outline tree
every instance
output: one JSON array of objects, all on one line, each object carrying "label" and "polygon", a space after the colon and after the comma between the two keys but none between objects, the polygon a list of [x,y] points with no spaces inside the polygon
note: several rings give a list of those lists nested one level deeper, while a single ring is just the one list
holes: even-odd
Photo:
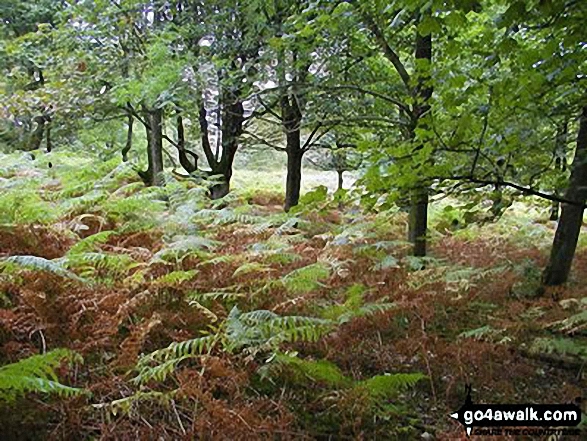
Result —
[{"label": "tree", "polygon": [[219,178],[219,182],[211,186],[211,198],[216,199],[221,198],[229,192],[233,169],[234,158],[239,147],[244,124],[247,118],[245,104],[251,93],[257,69],[256,64],[262,44],[257,27],[261,4],[233,0],[229,1],[189,1],[184,4],[180,16],[187,19],[185,27],[182,31],[184,45],[188,48],[197,65],[195,70],[200,89],[196,92],[197,118],[199,124],[201,144],[210,174]]},{"label": "tree", "polygon": [[[370,5],[365,2],[354,2],[381,53],[394,68],[405,88],[404,95],[405,104],[400,105],[400,111],[404,112],[409,120],[409,124],[405,133],[405,141],[410,145],[411,153],[426,151],[427,138],[419,135],[426,133],[429,128],[430,101],[432,96],[431,76],[432,62],[432,32],[438,25],[430,10],[430,6],[414,4],[415,3],[397,5],[391,12],[381,13],[375,5]],[[424,180],[416,179],[411,189],[408,239],[413,243],[413,255],[418,256],[426,256],[427,221],[429,184]],[[413,49],[413,73],[409,73],[405,62],[400,57],[398,48],[390,44],[390,40],[384,29],[391,28],[399,20],[405,28],[411,20],[415,25]],[[423,157],[420,163],[414,164],[417,169],[425,166],[428,160]],[[406,47],[401,48],[405,53]]]},{"label": "tree", "polygon": [[331,170],[337,172],[337,190],[344,190],[344,172],[356,170],[360,167],[363,159],[360,153],[357,149],[357,143],[352,141],[352,134],[345,130],[334,130],[327,135],[323,139],[317,146],[318,147],[314,152],[315,154],[307,157],[306,160],[316,167],[323,170]]},{"label": "tree", "polygon": [[575,156],[571,168],[571,174],[568,187],[565,193],[565,199],[569,202],[563,203],[561,215],[555,235],[549,261],[543,275],[543,285],[548,286],[561,285],[567,281],[571,267],[583,221],[584,206],[587,201],[587,105],[582,108],[579,120],[579,130],[577,134]]}]

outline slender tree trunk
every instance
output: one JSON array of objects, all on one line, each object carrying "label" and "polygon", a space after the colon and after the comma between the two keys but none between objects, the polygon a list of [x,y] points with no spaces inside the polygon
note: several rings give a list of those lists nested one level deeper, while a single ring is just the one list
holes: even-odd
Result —
[{"label": "slender tree trunk", "polygon": [[123,163],[128,161],[128,154],[132,147],[132,143],[133,131],[134,120],[133,116],[129,113],[128,117],[127,128],[127,136],[125,146],[121,151]]},{"label": "slender tree trunk", "polygon": [[163,170],[163,150],[162,125],[163,113],[162,109],[150,109],[146,111],[146,117],[148,125],[147,133],[148,143],[147,153],[148,159],[148,168],[145,174],[145,181],[147,185],[151,186],[153,185],[158,186],[163,184],[162,174]]},{"label": "slender tree trunk", "polygon": [[490,209],[491,215],[491,219],[496,221],[500,218],[504,211],[503,195],[503,191],[501,185],[495,185],[494,191],[492,196],[493,202],[492,200],[492,205]]},{"label": "slender tree trunk", "polygon": [[[203,99],[199,108],[199,119],[201,143],[208,165],[211,170],[211,175],[215,175],[220,174],[220,165],[216,159],[211,147],[208,128],[207,113]],[[229,187],[228,187],[222,183],[213,185],[210,188],[210,197],[215,200],[223,197],[229,192]]]},{"label": "slender tree trunk", "polygon": [[[198,166],[197,160],[197,156],[191,152],[188,152],[186,149],[185,134],[183,121],[182,116],[178,114],[176,119],[177,127],[177,142],[179,161],[182,166],[184,170],[190,174],[196,171]],[[189,160],[188,154],[193,156],[193,160]]]},{"label": "slender tree trunk", "polygon": [[131,113],[129,111],[127,124],[128,126],[127,131],[127,135],[125,147],[121,150],[122,155],[122,159],[124,163],[128,161],[128,153],[131,149],[132,147],[133,127],[134,123],[134,119]]},{"label": "slender tree trunk", "polygon": [[427,216],[429,199],[428,194],[429,191],[427,186],[423,184],[419,184],[418,187],[412,190],[410,199],[409,220],[409,227],[408,236],[409,240],[413,245],[413,255],[420,257],[426,256],[427,248]]},{"label": "slender tree trunk", "polygon": [[[222,95],[228,100],[223,103],[222,130],[222,151],[219,160],[215,160],[210,164],[213,174],[221,176],[222,182],[213,185],[210,190],[210,195],[212,199],[219,199],[227,195],[230,190],[230,182],[233,172],[233,164],[235,155],[239,145],[239,139],[243,129],[244,117],[244,108],[241,100],[233,94],[226,93]],[[206,153],[206,157],[213,156],[211,149],[209,153]],[[232,97],[232,101],[227,101]]]},{"label": "slender tree trunk", "polygon": [[287,134],[287,165],[286,188],[286,192],[284,206],[284,210],[288,211],[299,203],[301,184],[301,173],[303,153],[300,144],[300,134],[299,130],[297,130]]},{"label": "slender tree trunk", "polygon": [[338,179],[338,183],[337,190],[342,190],[344,189],[343,184],[344,184],[344,180],[343,176],[344,170],[337,170]]},{"label": "slender tree trunk", "polygon": [[567,283],[583,220],[584,205],[587,199],[587,105],[582,110],[577,138],[575,155],[572,165],[570,180],[565,195],[565,199],[575,202],[575,204],[562,203],[561,215],[555,235],[548,265],[543,274],[543,286],[555,286]]},{"label": "slender tree trunk", "polygon": [[288,211],[299,203],[300,192],[301,188],[301,174],[302,160],[304,153],[301,143],[301,131],[302,111],[295,95],[289,96],[285,91],[281,98],[281,108],[282,122],[286,137],[287,170],[286,183],[286,192],[284,204],[284,210]]},{"label": "slender tree trunk", "polygon": [[[421,257],[426,256],[427,244],[427,217],[429,197],[429,191],[428,186],[422,182],[416,186],[411,196],[411,202],[409,220],[409,231],[408,235],[409,239],[413,244],[413,255]],[[429,100],[432,95],[432,87],[426,83],[430,82],[429,67],[425,67],[424,72],[419,74],[418,83],[415,90],[416,104],[414,107],[415,129],[418,125],[423,126],[422,122],[422,118],[430,109]],[[415,56],[416,60],[426,60],[431,64],[432,56],[432,40],[431,35],[422,36],[417,31],[416,36],[416,41]]]},{"label": "slender tree trunk", "polygon": [[427,248],[427,218],[429,197],[428,196],[428,188],[425,186],[421,186],[413,191],[411,199],[411,203],[409,217],[409,239],[413,244],[413,255],[421,257],[426,256]]},{"label": "slender tree trunk", "polygon": [[32,133],[30,138],[30,142],[26,150],[29,151],[40,149],[42,142],[45,132],[46,122],[46,118],[43,116],[38,116],[33,119],[33,121],[36,125],[36,126]]},{"label": "slender tree trunk", "polygon": [[[556,157],[555,162],[555,170],[563,174],[566,170],[566,150],[568,126],[568,122],[564,121],[557,129],[555,152]],[[556,201],[553,201],[550,212],[550,220],[554,221],[558,220],[560,209],[560,203]],[[559,192],[555,189],[555,195]]]},{"label": "slender tree trunk", "polygon": [[182,116],[178,114],[176,119],[177,127],[177,143],[180,149],[181,150],[185,150],[185,133],[183,121]]},{"label": "slender tree trunk", "polygon": [[46,150],[47,152],[51,152],[52,150],[52,146],[51,129],[51,125],[49,122],[46,127]]},{"label": "slender tree trunk", "polygon": [[215,159],[211,147],[208,130],[207,112],[205,106],[203,102],[201,102],[199,108],[199,119],[201,143],[206,159],[210,168],[214,170],[215,163]]}]

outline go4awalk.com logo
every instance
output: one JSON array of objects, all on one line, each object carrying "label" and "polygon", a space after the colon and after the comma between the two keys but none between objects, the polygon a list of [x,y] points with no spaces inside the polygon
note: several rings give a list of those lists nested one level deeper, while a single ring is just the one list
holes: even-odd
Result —
[{"label": "go4awalk.com logo", "polygon": [[581,420],[581,410],[578,405],[580,399],[575,400],[576,404],[571,403],[567,404],[476,404],[472,402],[471,393],[471,385],[466,385],[467,395],[465,402],[458,411],[454,412],[449,416],[461,423],[464,427],[468,436],[472,434],[481,435],[505,435],[538,436],[561,434],[568,435],[579,435],[580,431],[577,427]]}]

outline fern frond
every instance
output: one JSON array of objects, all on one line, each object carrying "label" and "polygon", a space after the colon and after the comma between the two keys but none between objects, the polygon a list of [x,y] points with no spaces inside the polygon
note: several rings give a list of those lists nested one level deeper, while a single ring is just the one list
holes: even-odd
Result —
[{"label": "fern frond", "polygon": [[211,250],[220,245],[220,242],[199,236],[180,236],[175,238],[175,241],[169,244],[153,256],[153,261],[161,261],[180,260],[195,252],[196,253],[203,250]]},{"label": "fern frond", "polygon": [[234,254],[227,254],[225,255],[221,255],[208,259],[207,259],[200,263],[199,264],[198,266],[212,265],[225,264],[232,263],[241,259],[241,256]]},{"label": "fern frond", "polygon": [[268,272],[273,271],[273,269],[261,263],[257,262],[249,262],[240,266],[234,271],[233,276],[234,277],[240,276],[253,273],[257,273]]},{"label": "fern frond", "polygon": [[303,258],[298,254],[293,252],[283,251],[275,250],[277,251],[269,251],[261,254],[264,256],[266,262],[270,263],[281,264],[287,264],[295,262],[300,260]]},{"label": "fern frond", "polygon": [[355,387],[358,390],[367,392],[370,397],[376,400],[387,399],[391,398],[403,391],[412,388],[420,381],[428,377],[420,373],[398,373],[396,374],[390,374],[378,375],[368,379],[359,382]]},{"label": "fern frond", "polygon": [[342,324],[347,322],[354,318],[368,316],[389,311],[397,308],[397,305],[394,303],[369,303],[361,306],[355,309],[351,309],[341,314],[338,318],[338,323]]},{"label": "fern frond", "polygon": [[320,281],[327,279],[330,275],[330,268],[323,263],[316,263],[295,270],[289,273],[281,279],[282,282],[288,291],[299,293],[305,293],[313,290],[320,286]]},{"label": "fern frond", "polygon": [[297,217],[292,217],[288,219],[285,222],[277,228],[275,232],[276,235],[282,235],[289,234],[298,230],[296,228],[302,221],[302,219]]},{"label": "fern frond", "polygon": [[123,275],[140,264],[127,254],[118,254],[99,252],[87,252],[85,253],[66,255],[65,264],[68,268],[79,269],[88,276],[94,276],[97,271],[101,272],[110,277],[114,277]]},{"label": "fern frond", "polygon": [[108,230],[94,234],[83,239],[79,241],[73,246],[72,246],[68,252],[68,255],[79,254],[88,252],[97,251],[97,245],[102,244],[107,242],[112,235],[116,234],[114,231]]},{"label": "fern frond", "polygon": [[399,264],[397,259],[390,255],[388,255],[374,265],[371,269],[373,271],[378,271],[385,270],[393,268],[399,268]]},{"label": "fern frond", "polygon": [[134,384],[144,385],[151,381],[155,381],[160,383],[165,381],[167,377],[174,373],[179,363],[187,359],[194,358],[190,355],[186,355],[164,361],[154,366],[150,366],[146,365],[142,367],[136,377],[131,380]]},{"label": "fern frond", "polygon": [[326,360],[309,360],[301,359],[293,355],[279,353],[272,357],[269,362],[266,369],[262,369],[260,373],[262,377],[269,375],[281,374],[286,370],[293,375],[294,384],[306,384],[308,380],[312,382],[325,384],[330,387],[345,387],[352,384],[352,380],[344,375],[338,367],[333,363]]},{"label": "fern frond", "polygon": [[229,208],[224,208],[220,210],[203,209],[196,213],[196,218],[209,219],[213,220],[213,225],[226,225],[235,223],[246,224],[254,224],[259,223],[259,218],[245,214],[237,212]]},{"label": "fern frond", "polygon": [[139,362],[139,366],[142,366],[147,363],[154,361],[167,361],[169,360],[187,356],[198,356],[211,351],[218,341],[217,335],[209,335],[180,342],[174,342],[165,348],[157,350],[141,358]]},{"label": "fern frond", "polygon": [[478,340],[482,340],[491,341],[500,335],[504,331],[495,329],[489,325],[485,325],[485,326],[467,331],[460,333],[458,336],[459,339],[464,339],[469,338]]},{"label": "fern frond", "polygon": [[118,414],[129,415],[137,405],[143,402],[155,403],[161,406],[166,407],[170,405],[178,391],[163,392],[153,391],[143,392],[145,391],[139,391],[131,396],[105,403],[100,403],[91,405],[96,409],[108,409],[113,416],[117,416]]},{"label": "fern frond", "polygon": [[530,352],[538,354],[542,353],[549,354],[555,354],[563,356],[578,358],[582,360],[587,360],[587,343],[581,341],[568,338],[536,338],[530,348]]},{"label": "fern frond", "polygon": [[82,283],[86,283],[86,280],[67,270],[63,264],[63,260],[50,260],[40,257],[28,255],[24,255],[20,256],[13,256],[0,260],[0,268],[10,273],[10,272],[21,269],[25,270],[47,272]]},{"label": "fern frond", "polygon": [[198,301],[193,299],[188,302],[189,306],[195,307],[199,310],[206,316],[210,319],[211,323],[214,323],[218,320],[218,316],[208,308]]},{"label": "fern frond", "polygon": [[556,322],[550,325],[550,327],[558,330],[567,334],[574,334],[582,332],[587,330],[587,308],[585,310],[564,319]]},{"label": "fern frond", "polygon": [[187,301],[196,301],[202,303],[221,300],[233,302],[238,300],[244,297],[244,294],[227,291],[213,291],[215,292],[199,293],[191,293],[186,296]]},{"label": "fern frond", "polygon": [[11,364],[0,367],[0,400],[12,401],[19,396],[23,395],[28,392],[45,393],[49,394],[53,393],[58,395],[67,397],[87,393],[82,389],[74,388],[59,383],[55,370],[66,360],[69,364],[82,361],[81,356],[65,349],[59,349],[40,355],[35,355]]},{"label": "fern frond", "polygon": [[278,348],[280,344],[287,342],[302,341],[316,341],[332,329],[332,321],[312,317],[296,316],[280,316],[272,311],[264,310],[259,310],[243,313],[235,306],[230,312],[225,324],[228,350],[241,349],[245,348],[252,352],[259,350],[269,350]]},{"label": "fern frond", "polygon": [[160,277],[153,280],[153,284],[154,284],[160,287],[175,287],[185,282],[192,280],[196,276],[199,271],[197,270],[190,270],[188,271],[173,271]]},{"label": "fern frond", "polygon": [[247,233],[254,235],[260,235],[264,234],[270,230],[273,226],[274,225],[270,222],[266,222],[261,224],[252,226],[252,227],[247,230]]},{"label": "fern frond", "polygon": [[211,335],[180,342],[171,343],[168,347],[155,351],[140,358],[137,364],[138,375],[131,380],[136,384],[142,385],[147,383],[152,380],[162,382],[175,371],[179,363],[185,360],[198,357],[210,352],[218,342],[218,335]]}]

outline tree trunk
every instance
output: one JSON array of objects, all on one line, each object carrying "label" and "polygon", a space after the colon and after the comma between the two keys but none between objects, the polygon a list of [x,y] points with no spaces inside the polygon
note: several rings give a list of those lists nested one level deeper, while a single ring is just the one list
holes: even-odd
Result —
[{"label": "tree trunk", "polygon": [[301,173],[303,153],[300,146],[300,132],[298,130],[287,134],[287,165],[286,188],[286,192],[284,205],[284,209],[286,212],[299,203],[301,184]]},{"label": "tree trunk", "polygon": [[[198,166],[198,156],[194,153],[186,149],[185,137],[184,130],[183,120],[181,115],[178,115],[176,120],[177,124],[177,145],[178,151],[179,161],[182,166],[184,170],[190,174],[196,171]],[[192,155],[193,160],[189,159],[188,155]]]},{"label": "tree trunk", "polygon": [[[208,143],[203,142],[203,146],[210,166],[212,170],[212,174],[220,176],[221,182],[213,185],[210,190],[210,195],[212,199],[219,199],[227,195],[230,190],[230,182],[233,172],[233,164],[235,155],[238,148],[240,135],[242,134],[244,119],[244,108],[241,100],[233,94],[224,93],[222,97],[226,97],[223,103],[222,126],[222,151],[219,160],[215,159]],[[200,125],[202,126],[202,109],[201,107]]]},{"label": "tree trunk", "polygon": [[427,246],[427,229],[428,195],[428,188],[423,186],[413,191],[409,216],[409,239],[413,244],[413,255],[420,257],[426,256]]},{"label": "tree trunk", "polygon": [[338,179],[338,183],[337,190],[339,190],[339,191],[344,189],[343,186],[344,180],[343,176],[344,170],[337,170]]},{"label": "tree trunk", "polygon": [[[409,220],[409,230],[408,235],[409,239],[413,244],[413,255],[421,257],[426,256],[427,242],[427,216],[429,196],[429,189],[423,182],[418,184],[412,192]],[[430,109],[429,101],[432,95],[432,87],[427,83],[430,81],[429,66],[427,66],[421,74],[420,72],[415,90],[416,103],[413,110],[414,116],[414,129],[419,126],[425,126],[422,122],[422,118]],[[417,30],[416,34],[415,55],[416,60],[426,60],[431,64],[432,56],[432,39],[430,34],[425,36],[420,35]]]},{"label": "tree trunk", "polygon": [[134,119],[131,113],[129,111],[128,118],[128,122],[127,137],[125,147],[121,150],[122,155],[122,159],[124,163],[128,161],[128,152],[131,150],[132,146],[133,129]]},{"label": "tree trunk", "polygon": [[304,153],[301,143],[301,131],[302,111],[298,99],[294,94],[290,95],[284,90],[280,100],[282,124],[286,137],[287,170],[286,183],[286,192],[284,204],[284,209],[286,212],[299,203],[301,184],[301,174],[302,160]]},{"label": "tree trunk", "polygon": [[46,150],[48,153],[52,151],[52,145],[51,130],[51,126],[49,122],[46,127]]},{"label": "tree trunk", "polygon": [[163,184],[163,179],[162,175],[163,169],[163,149],[162,126],[162,121],[163,113],[162,109],[151,109],[146,111],[146,117],[148,126],[147,131],[148,146],[147,150],[148,162],[148,168],[145,174],[145,181],[146,185],[153,186],[151,185],[159,186]]},{"label": "tree trunk", "polygon": [[30,142],[26,149],[27,151],[38,150],[41,146],[45,131],[46,122],[46,118],[43,116],[38,116],[33,119],[34,124],[35,122],[36,126],[32,133],[30,138]]},{"label": "tree trunk", "polygon": [[502,186],[496,184],[492,196],[492,205],[490,209],[491,215],[491,221],[497,221],[501,217],[504,212],[504,208],[503,193]]},{"label": "tree trunk", "polygon": [[543,274],[543,286],[555,286],[567,283],[583,220],[584,205],[587,199],[587,106],[583,106],[576,143],[575,157],[573,161],[569,184],[564,198],[575,203],[574,204],[564,203],[562,207],[561,215],[555,235],[548,265]]}]

